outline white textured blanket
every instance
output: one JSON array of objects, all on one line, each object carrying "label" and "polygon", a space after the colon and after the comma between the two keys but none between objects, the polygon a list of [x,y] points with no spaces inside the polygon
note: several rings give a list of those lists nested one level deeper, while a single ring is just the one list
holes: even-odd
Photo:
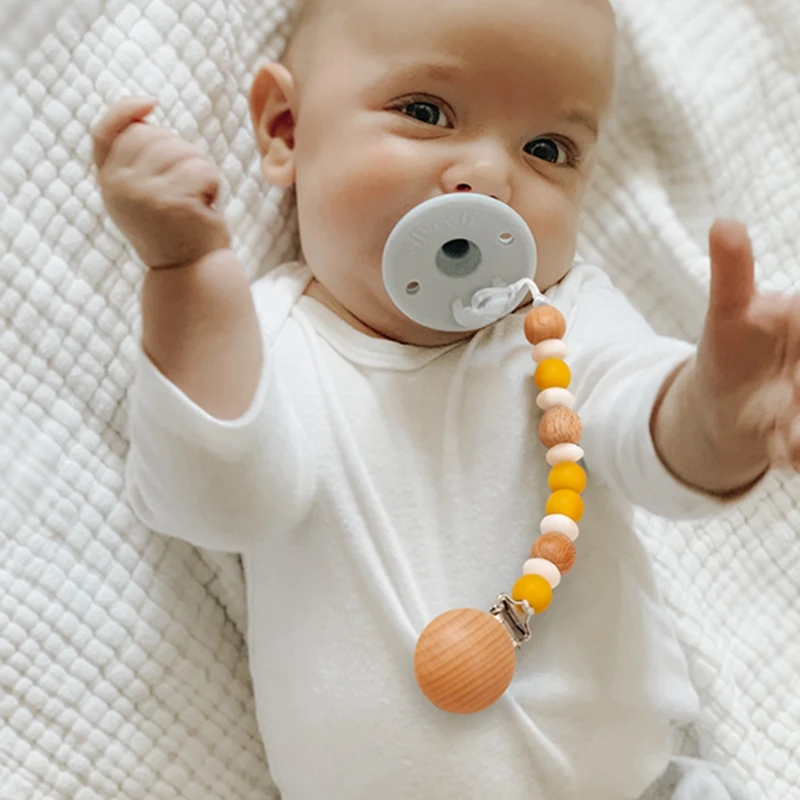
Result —
[{"label": "white textured blanket", "polygon": [[[279,52],[289,26],[286,0],[0,0],[0,228],[0,798],[101,800],[141,798],[223,800],[275,797],[255,725],[244,643],[245,605],[239,562],[151,534],[134,521],[121,499],[128,386],[136,352],[140,269],[104,214],[90,171],[88,128],[106,105],[125,92],[154,94],[160,101],[158,119],[204,147],[221,165],[226,181],[223,200],[242,260],[256,273],[293,254],[295,229],[290,207],[277,192],[266,193],[258,175],[246,104],[247,81],[258,59]],[[582,255],[606,266],[658,329],[692,338],[700,331],[707,276],[705,233],[715,214],[733,214],[750,222],[765,287],[800,287],[800,12],[796,0],[618,0],[622,38],[620,99],[586,215]],[[776,475],[750,501],[713,524],[696,527],[640,518],[703,701],[697,734],[704,755],[730,764],[756,800],[800,799],[800,486]]]}]

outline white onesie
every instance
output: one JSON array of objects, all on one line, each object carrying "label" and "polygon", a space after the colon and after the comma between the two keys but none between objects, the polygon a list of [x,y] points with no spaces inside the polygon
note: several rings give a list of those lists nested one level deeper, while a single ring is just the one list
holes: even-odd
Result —
[{"label": "white onesie", "polygon": [[132,392],[127,487],[133,510],[151,528],[207,548],[241,552],[247,578],[250,660],[259,724],[274,777],[286,800],[568,800],[625,800],[638,797],[669,763],[672,721],[689,720],[698,702],[669,619],[660,602],[646,554],[632,528],[629,501],[669,516],[695,516],[714,511],[718,503],[684,488],[665,471],[654,450],[648,428],[653,401],[666,376],[693,352],[691,345],[658,336],[598,269],[580,265],[547,295],[564,314],[589,478],[576,565],[558,587],[550,610],[532,621],[533,639],[519,652],[516,679],[497,705],[475,716],[452,716],[433,708],[417,689],[412,655],[419,632],[436,615],[459,606],[488,610],[500,592],[509,592],[536,538],[548,492],[545,452],[537,436],[538,417],[530,347],[523,336],[523,310],[455,345],[428,349],[367,337],[303,294],[311,275],[305,266],[290,263],[257,282],[252,289],[265,340],[265,365],[256,398],[243,419],[222,423],[197,408],[144,357]]}]

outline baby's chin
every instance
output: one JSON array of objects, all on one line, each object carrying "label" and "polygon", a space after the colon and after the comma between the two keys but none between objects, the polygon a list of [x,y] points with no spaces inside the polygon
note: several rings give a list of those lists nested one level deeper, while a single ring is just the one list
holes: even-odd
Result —
[{"label": "baby's chin", "polygon": [[380,292],[381,296],[366,304],[361,309],[356,305],[347,310],[375,336],[404,344],[427,347],[444,346],[467,338],[472,334],[467,331],[454,333],[438,331],[422,326],[406,316],[395,306],[385,292]]},{"label": "baby's chin", "polygon": [[[443,346],[468,339],[475,334],[474,330],[450,332],[435,330],[421,325],[408,317],[394,305],[382,282],[382,271],[379,267],[365,268],[359,273],[367,279],[358,281],[359,270],[341,270],[339,264],[332,269],[329,263],[323,265],[323,269],[316,269],[310,265],[315,277],[306,294],[321,303],[356,330],[374,338],[381,338],[409,345],[427,347]],[[531,295],[527,293],[514,311],[518,311],[533,302]]]},{"label": "baby's chin", "polygon": [[464,340],[473,335],[474,331],[452,332],[445,332],[433,330],[420,325],[407,318],[401,316],[396,323],[386,325],[384,331],[378,331],[382,337],[404,344],[423,347],[434,347],[443,346]]},{"label": "baby's chin", "polygon": [[[476,330],[469,330],[454,332],[446,332],[434,330],[421,325],[408,318],[392,305],[391,309],[387,309],[368,326],[383,338],[414,346],[431,347],[444,346],[468,339],[475,334]],[[531,294],[527,294],[512,313],[516,313],[528,307],[532,302]]]}]

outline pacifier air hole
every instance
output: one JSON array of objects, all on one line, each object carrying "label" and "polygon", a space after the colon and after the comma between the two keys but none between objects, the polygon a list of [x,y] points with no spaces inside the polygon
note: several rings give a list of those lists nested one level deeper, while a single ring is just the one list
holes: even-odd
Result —
[{"label": "pacifier air hole", "polygon": [[419,281],[411,281],[406,287],[406,293],[411,296],[418,294],[421,288]]},{"label": "pacifier air hole", "polygon": [[448,277],[454,278],[465,277],[476,271],[482,263],[482,254],[480,249],[475,243],[463,238],[447,241],[437,252],[435,262],[439,271]]},{"label": "pacifier air hole", "polygon": [[508,232],[500,234],[499,239],[500,243],[507,246],[513,244],[515,240],[514,235]]}]

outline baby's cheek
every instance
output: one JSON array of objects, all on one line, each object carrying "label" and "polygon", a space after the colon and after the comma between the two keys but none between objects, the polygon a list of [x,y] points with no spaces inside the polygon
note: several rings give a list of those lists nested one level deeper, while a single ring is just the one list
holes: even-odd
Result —
[{"label": "baby's cheek", "polygon": [[556,187],[550,186],[539,193],[527,219],[536,239],[539,259],[538,281],[547,285],[558,280],[567,271],[573,260],[577,237],[579,208],[572,198]]},{"label": "baby's cheek", "polygon": [[298,171],[298,198],[304,249],[309,258],[322,258],[332,246],[345,261],[379,263],[383,246],[395,224],[410,208],[428,198],[425,181],[417,168],[412,150],[405,142],[388,140],[374,142],[363,136],[358,142],[339,142],[337,147],[326,148],[302,174]]},{"label": "baby's cheek", "polygon": [[362,206],[377,214],[409,204],[409,208],[427,198],[425,194],[428,181],[424,177],[414,143],[400,138],[385,138],[378,142],[367,142],[351,150],[340,163],[341,175],[339,181],[340,197],[351,207]]}]

